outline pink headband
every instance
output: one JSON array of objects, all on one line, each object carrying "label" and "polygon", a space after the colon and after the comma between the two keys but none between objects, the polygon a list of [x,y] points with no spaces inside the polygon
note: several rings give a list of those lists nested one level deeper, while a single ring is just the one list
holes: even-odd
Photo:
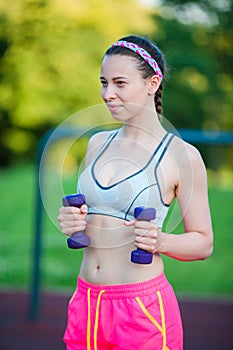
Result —
[{"label": "pink headband", "polygon": [[112,43],[112,47],[118,46],[122,47],[127,48],[133,51],[142,57],[151,67],[159,78],[162,80],[163,76],[161,71],[157,63],[149,53],[144,49],[136,44],[129,42],[121,40],[119,41],[118,41],[113,44]]}]

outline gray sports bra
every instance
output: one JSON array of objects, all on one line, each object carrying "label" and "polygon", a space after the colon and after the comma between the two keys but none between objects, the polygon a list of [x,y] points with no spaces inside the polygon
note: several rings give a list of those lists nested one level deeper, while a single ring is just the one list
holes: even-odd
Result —
[{"label": "gray sports bra", "polygon": [[154,220],[161,229],[170,205],[163,202],[160,187],[158,182],[157,171],[158,166],[164,155],[174,135],[167,133],[154,152],[145,166],[141,169],[133,174],[114,184],[109,186],[102,186],[98,181],[95,175],[95,164],[99,158],[107,148],[111,141],[116,137],[118,130],[113,132],[102,147],[95,158],[89,166],[87,166],[80,176],[79,179],[77,188],[79,193],[81,193],[85,195],[88,208],[88,214],[94,214],[111,216],[129,221],[133,218],[134,208],[140,206],[156,208],[156,219]]}]

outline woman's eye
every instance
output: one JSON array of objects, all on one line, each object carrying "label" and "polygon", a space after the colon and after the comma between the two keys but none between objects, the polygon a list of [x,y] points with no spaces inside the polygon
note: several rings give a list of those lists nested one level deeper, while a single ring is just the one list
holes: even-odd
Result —
[{"label": "woman's eye", "polygon": [[107,82],[102,80],[100,81],[103,87],[106,87],[107,86]]},{"label": "woman's eye", "polygon": [[120,86],[121,86],[125,85],[125,81],[117,81],[117,85]]}]

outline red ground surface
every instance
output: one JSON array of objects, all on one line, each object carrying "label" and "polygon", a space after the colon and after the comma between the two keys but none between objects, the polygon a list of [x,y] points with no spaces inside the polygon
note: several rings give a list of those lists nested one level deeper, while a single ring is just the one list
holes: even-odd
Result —
[{"label": "red ground surface", "polygon": [[[63,333],[66,323],[67,304],[70,296],[66,295],[43,293],[41,299],[39,315],[36,321],[29,321],[29,296],[27,293],[19,292],[0,291],[0,350],[65,350],[62,340]],[[185,343],[185,350],[233,350],[233,300],[226,301],[206,300],[199,300],[179,299],[180,306],[184,325]]]}]

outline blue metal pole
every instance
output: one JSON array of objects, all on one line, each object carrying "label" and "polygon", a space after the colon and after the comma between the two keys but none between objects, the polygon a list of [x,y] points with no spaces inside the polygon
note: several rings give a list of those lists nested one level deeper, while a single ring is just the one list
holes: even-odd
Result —
[{"label": "blue metal pole", "polygon": [[[30,321],[35,321],[38,317],[39,304],[40,298],[40,293],[41,271],[41,262],[42,240],[42,235],[43,213],[43,206],[40,189],[40,181],[39,174],[42,156],[46,145],[53,130],[50,130],[40,141],[37,149],[36,160],[36,182],[35,205],[35,227],[32,255],[33,256],[32,263],[32,269],[30,298],[29,317]],[[43,173],[43,168],[41,170]]]}]

